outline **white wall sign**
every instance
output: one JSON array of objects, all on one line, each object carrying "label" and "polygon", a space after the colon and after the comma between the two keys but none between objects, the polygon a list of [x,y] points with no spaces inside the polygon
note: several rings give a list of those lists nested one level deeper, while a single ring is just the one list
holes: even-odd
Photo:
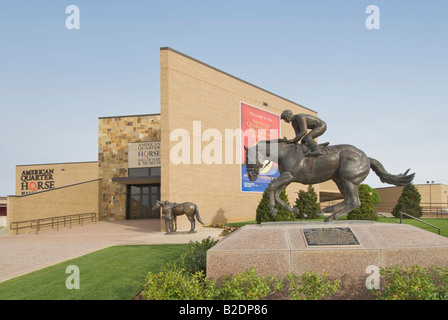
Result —
[{"label": "white wall sign", "polygon": [[131,168],[156,167],[160,167],[160,142],[141,142],[137,143],[128,143],[128,167]]}]

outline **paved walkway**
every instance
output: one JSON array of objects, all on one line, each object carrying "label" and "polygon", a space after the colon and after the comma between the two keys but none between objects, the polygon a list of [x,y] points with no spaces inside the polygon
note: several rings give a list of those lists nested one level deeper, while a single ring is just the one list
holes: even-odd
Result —
[{"label": "paved walkway", "polygon": [[53,230],[40,231],[39,234],[0,236],[0,282],[67,260],[84,255],[84,254],[115,245],[161,244],[176,243],[187,243],[191,241],[199,241],[210,236],[216,239],[220,238],[221,229],[203,227],[199,225],[196,229],[196,233],[191,234],[187,232],[178,231],[177,234],[167,235],[160,231],[160,220],[128,220],[126,221],[99,221],[95,223],[86,223],[82,226],[76,224],[71,228],[60,228],[59,231]]}]

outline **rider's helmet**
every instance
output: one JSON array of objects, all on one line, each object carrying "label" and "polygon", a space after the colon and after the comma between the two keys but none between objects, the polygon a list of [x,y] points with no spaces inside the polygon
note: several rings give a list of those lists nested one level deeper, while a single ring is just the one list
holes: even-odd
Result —
[{"label": "rider's helmet", "polygon": [[291,121],[291,120],[293,116],[293,112],[290,110],[284,110],[281,115],[281,119],[287,121],[287,122]]}]

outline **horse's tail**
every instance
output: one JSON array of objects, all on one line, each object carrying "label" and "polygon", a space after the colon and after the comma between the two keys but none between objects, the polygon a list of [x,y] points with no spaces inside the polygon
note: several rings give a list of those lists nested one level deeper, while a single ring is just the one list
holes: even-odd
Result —
[{"label": "horse's tail", "polygon": [[386,170],[380,162],[372,158],[369,158],[370,162],[370,166],[372,170],[373,170],[383,183],[386,183],[398,186],[403,186],[413,181],[415,174],[415,173],[407,175],[410,169],[408,169],[405,173],[397,175],[393,175],[387,172]]},{"label": "horse's tail", "polygon": [[204,223],[201,219],[199,215],[199,213],[197,205],[194,205],[194,209],[195,211],[194,213],[197,221],[198,221],[202,224],[204,225]]}]

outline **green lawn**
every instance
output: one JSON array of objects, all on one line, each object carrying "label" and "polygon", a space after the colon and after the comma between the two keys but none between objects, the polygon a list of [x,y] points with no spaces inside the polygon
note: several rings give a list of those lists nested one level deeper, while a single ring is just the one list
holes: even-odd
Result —
[{"label": "green lawn", "polygon": [[[159,272],[160,266],[171,260],[178,258],[186,249],[186,245],[182,244],[164,245],[115,246],[101,250],[52,266],[0,283],[0,300],[126,300],[130,300],[141,290],[148,272]],[[79,269],[80,289],[67,289],[66,280],[71,274],[65,272],[68,265],[76,265]]]}]

